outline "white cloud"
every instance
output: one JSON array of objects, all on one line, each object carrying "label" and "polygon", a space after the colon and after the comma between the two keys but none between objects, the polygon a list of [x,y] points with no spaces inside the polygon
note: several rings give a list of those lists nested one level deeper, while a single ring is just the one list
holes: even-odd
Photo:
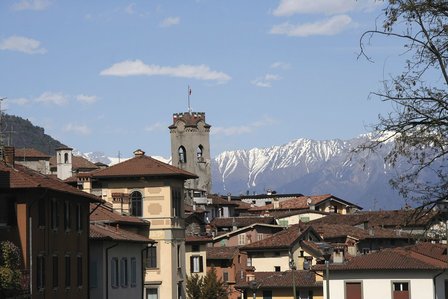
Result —
[{"label": "white cloud", "polygon": [[256,80],[251,81],[251,83],[259,87],[263,87],[267,88],[272,86],[272,81],[276,81],[281,79],[281,77],[277,75],[273,74],[266,74],[265,76],[254,79]]},{"label": "white cloud", "polygon": [[11,37],[4,39],[0,42],[0,50],[8,50],[22,52],[28,54],[43,54],[47,52],[46,49],[40,47],[40,42],[36,40],[30,38],[18,36],[11,36]]},{"label": "white cloud", "polygon": [[238,126],[224,127],[214,127],[212,131],[211,132],[212,135],[218,135],[231,136],[247,134],[254,132],[256,129],[275,123],[275,120],[269,117],[263,117],[265,118],[259,121],[256,121],[250,124]]},{"label": "white cloud", "polygon": [[145,131],[151,132],[156,131],[161,131],[162,129],[165,130],[166,128],[167,127],[159,122],[156,123],[151,125],[150,125],[145,128]]},{"label": "white cloud", "polygon": [[290,68],[291,67],[289,63],[282,62],[278,61],[280,62],[275,62],[269,67],[276,69],[281,69],[285,70]]},{"label": "white cloud", "polygon": [[211,70],[207,65],[179,65],[174,67],[153,65],[147,65],[140,60],[127,60],[112,65],[112,66],[100,72],[100,75],[125,77],[130,76],[137,76],[142,75],[153,76],[157,75],[162,76],[166,76],[186,78],[191,78],[201,80],[205,80],[216,81],[220,83],[223,83],[230,80],[230,76],[222,72]]},{"label": "white cloud", "polygon": [[76,100],[80,102],[88,104],[92,104],[96,102],[98,99],[98,97],[96,96],[92,96],[81,94],[76,96]]},{"label": "white cloud", "polygon": [[170,27],[176,25],[178,25],[180,22],[180,18],[178,17],[168,17],[161,21],[159,25],[162,27]]},{"label": "white cloud", "polygon": [[312,23],[308,23],[293,25],[289,23],[284,23],[279,25],[275,25],[270,31],[271,34],[277,34],[281,35],[294,36],[305,37],[315,35],[335,35],[341,32],[347,28],[351,25],[353,25],[352,20],[348,15],[338,15],[330,18]]},{"label": "white cloud", "polygon": [[41,10],[45,10],[51,3],[51,1],[47,0],[23,0],[18,2],[17,2],[11,7],[15,10],[34,10],[38,11]]},{"label": "white cloud", "polygon": [[37,98],[35,100],[36,102],[41,103],[48,104],[52,104],[60,106],[64,105],[68,103],[68,97],[62,93],[58,92],[47,92],[49,91],[45,92]]},{"label": "white cloud", "polygon": [[125,9],[125,12],[128,14],[133,15],[131,14],[135,14],[135,8],[136,4],[134,3],[129,4]]},{"label": "white cloud", "polygon": [[21,97],[23,98],[6,99],[6,103],[11,104],[17,105],[20,106],[25,106],[31,103],[31,100]]},{"label": "white cloud", "polygon": [[278,16],[290,16],[294,14],[307,14],[322,13],[330,15],[335,14],[340,14],[345,13],[356,10],[370,10],[379,5],[381,5],[381,1],[369,0],[357,0],[359,1],[351,0],[281,0],[277,8],[273,11],[273,15]]},{"label": "white cloud", "polygon": [[66,125],[65,125],[62,131],[74,133],[80,135],[88,135],[91,133],[91,129],[88,126],[84,125],[74,124],[70,123]]}]

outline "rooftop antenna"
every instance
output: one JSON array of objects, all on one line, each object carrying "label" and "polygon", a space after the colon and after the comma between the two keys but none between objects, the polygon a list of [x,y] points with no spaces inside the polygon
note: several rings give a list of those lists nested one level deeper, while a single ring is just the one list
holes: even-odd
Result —
[{"label": "rooftop antenna", "polygon": [[1,107],[2,101],[6,99],[6,97],[2,98],[0,98],[0,146],[1,146],[5,145],[3,143],[3,132],[1,130],[3,125],[2,120],[3,111]]},{"label": "rooftop antenna", "polygon": [[189,85],[188,86],[188,92],[187,90],[188,98],[188,112],[191,114],[192,109],[191,111],[190,101],[190,98],[192,91]]}]

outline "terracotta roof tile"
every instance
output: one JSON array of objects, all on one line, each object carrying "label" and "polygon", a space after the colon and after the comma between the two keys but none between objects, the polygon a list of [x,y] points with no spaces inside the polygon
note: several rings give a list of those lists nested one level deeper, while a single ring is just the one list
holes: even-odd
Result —
[{"label": "terracotta roof tile", "polygon": [[185,179],[197,178],[196,175],[160,161],[145,155],[137,156],[130,159],[107,168],[98,170],[91,174],[93,178],[122,177],[150,176],[175,177],[179,177]]},{"label": "terracotta roof tile", "polygon": [[89,238],[93,240],[110,240],[127,242],[146,243],[155,243],[155,241],[151,239],[145,237],[141,235],[136,234],[126,230],[115,227],[104,225],[98,225],[90,224],[90,234]]},{"label": "terracotta roof tile", "polygon": [[2,162],[0,162],[0,188],[22,189],[43,188],[51,189],[57,191],[71,194],[83,197],[93,202],[102,202],[102,200],[96,196],[87,193],[68,185],[59,179],[39,173],[24,166],[16,164],[13,169]]},{"label": "terracotta roof tile", "polygon": [[250,211],[276,210],[286,210],[309,209],[311,205],[318,205],[322,203],[327,200],[331,199],[343,202],[360,208],[362,208],[358,206],[336,197],[330,194],[323,194],[325,195],[302,196],[297,197],[281,201],[278,202],[278,207],[274,209],[274,203],[269,204],[264,206],[251,208]]},{"label": "terracotta roof tile", "polygon": [[274,217],[247,216],[241,216],[239,217],[217,217],[213,219],[210,223],[213,227],[214,226],[218,228],[225,227],[231,227],[235,226],[239,228],[239,227],[243,227],[251,225],[256,223],[269,224],[276,224]]},{"label": "terracotta roof tile", "polygon": [[300,236],[305,232],[299,225],[294,225],[286,229],[281,231],[275,234],[268,238],[246,245],[241,248],[243,250],[250,250],[271,249],[284,249],[289,248],[292,244],[298,240]]},{"label": "terracotta roof tile", "polygon": [[206,251],[207,259],[208,260],[214,259],[212,260],[220,259],[224,259],[228,260],[233,258],[238,252],[238,247],[207,247]]},{"label": "terracotta roof tile", "polygon": [[101,222],[126,224],[143,225],[150,225],[150,223],[138,217],[122,215],[118,213],[113,211],[112,207],[109,205],[103,205],[98,206],[94,204],[90,204],[90,222]]},{"label": "terracotta roof tile", "polygon": [[33,148],[15,148],[15,160],[23,160],[23,158],[40,158],[48,160],[50,157],[50,156],[37,150]]},{"label": "terracotta roof tile", "polygon": [[[440,249],[436,249],[441,245],[428,243],[422,247],[422,245],[411,246],[389,249],[385,249],[381,251],[355,257],[344,263],[340,264],[330,264],[330,271],[336,271],[359,270],[428,270],[447,269],[446,254],[443,256],[445,260],[440,260]],[[438,253],[432,257],[427,251],[425,255],[419,252],[424,248],[429,249],[435,247],[437,248],[433,250]],[[313,267],[313,269],[320,270],[324,269],[324,265],[318,265]]]},{"label": "terracotta roof tile", "polygon": [[238,204],[233,201],[228,201],[228,200],[216,195],[209,195],[207,198],[209,203],[207,204],[211,205],[215,205],[230,206],[238,206]]},{"label": "terracotta roof tile", "polygon": [[[263,289],[267,288],[271,289],[276,288],[292,288],[293,284],[293,278],[292,271],[285,271],[281,272],[254,272],[255,276],[255,281],[259,283],[259,289]],[[316,282],[315,277],[316,276],[313,272],[305,270],[295,270],[294,273],[295,286],[298,288],[311,287],[322,287],[322,282]],[[241,282],[234,286],[237,288],[244,289],[250,288],[249,282],[245,281]]]},{"label": "terracotta roof tile", "polygon": [[384,229],[380,227],[365,229],[348,225],[342,224],[327,224],[313,223],[308,225],[312,226],[321,236],[325,240],[335,238],[348,236],[353,237],[359,240],[366,239],[403,239],[416,238],[413,235],[406,232],[399,231],[395,231],[391,229]]},{"label": "terracotta roof tile", "polygon": [[[99,167],[85,158],[81,156],[78,156],[72,155],[72,169],[75,171],[83,170],[86,171],[91,171],[95,170],[100,168]],[[52,167],[56,167],[56,156],[52,156],[50,159],[50,166]]]}]

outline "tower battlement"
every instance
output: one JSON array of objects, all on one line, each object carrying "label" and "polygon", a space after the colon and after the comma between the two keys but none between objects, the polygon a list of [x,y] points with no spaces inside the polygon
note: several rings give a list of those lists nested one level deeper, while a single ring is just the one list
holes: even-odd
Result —
[{"label": "tower battlement", "polygon": [[173,123],[182,118],[184,119],[193,120],[197,120],[197,121],[201,120],[205,122],[205,112],[182,112],[180,113],[173,113]]}]

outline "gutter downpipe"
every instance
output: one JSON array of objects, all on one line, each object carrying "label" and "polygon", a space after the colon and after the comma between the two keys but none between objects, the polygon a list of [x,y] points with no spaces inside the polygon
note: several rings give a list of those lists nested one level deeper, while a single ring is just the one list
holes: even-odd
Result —
[{"label": "gutter downpipe", "polygon": [[106,248],[106,297],[104,298],[108,299],[109,287],[109,250],[119,245],[119,243],[115,243],[115,244],[111,246]]},{"label": "gutter downpipe", "polygon": [[436,282],[436,278],[444,273],[445,273],[446,270],[444,270],[434,276],[433,278],[434,292],[434,299],[437,299],[437,295]]}]

